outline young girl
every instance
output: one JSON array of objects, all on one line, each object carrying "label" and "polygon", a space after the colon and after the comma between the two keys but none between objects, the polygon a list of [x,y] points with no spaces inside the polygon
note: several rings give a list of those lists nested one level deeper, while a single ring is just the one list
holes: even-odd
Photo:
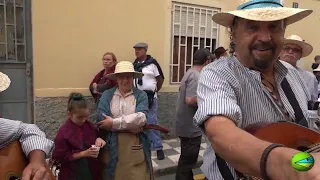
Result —
[{"label": "young girl", "polygon": [[99,149],[105,145],[105,141],[98,137],[98,132],[94,125],[87,120],[89,113],[89,111],[85,97],[79,93],[71,93],[69,97],[68,104],[68,119],[64,125],[60,128],[58,133],[55,139],[55,148],[53,154],[53,160],[59,163],[60,171],[58,176],[59,180],[99,180],[101,172],[101,165],[97,158],[99,153]]}]

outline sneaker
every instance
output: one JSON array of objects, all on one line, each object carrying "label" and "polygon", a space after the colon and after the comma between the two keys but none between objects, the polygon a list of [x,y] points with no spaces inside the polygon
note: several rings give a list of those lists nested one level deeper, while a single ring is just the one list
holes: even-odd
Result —
[{"label": "sneaker", "polygon": [[163,160],[165,158],[163,150],[158,150],[157,153],[157,159],[159,160]]}]

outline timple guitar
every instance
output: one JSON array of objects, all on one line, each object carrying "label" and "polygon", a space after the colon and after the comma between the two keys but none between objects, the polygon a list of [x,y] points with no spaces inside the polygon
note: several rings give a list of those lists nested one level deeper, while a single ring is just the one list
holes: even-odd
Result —
[{"label": "timple guitar", "polygon": [[[12,142],[12,143],[0,150],[0,180],[17,180],[21,179],[23,171],[28,164],[28,162],[21,148],[20,142],[18,141],[17,141]],[[50,169],[48,167],[48,170],[50,174],[50,180],[56,180],[56,179]]]},{"label": "timple guitar", "polygon": [[[320,133],[309,129],[297,124],[290,122],[278,122],[269,124],[265,123],[259,123],[249,126],[245,130],[252,134],[256,137],[265,141],[271,142],[273,143],[282,144],[289,148],[291,148],[310,153],[315,152],[320,152]],[[250,177],[246,179],[261,180],[263,179],[254,177]]]}]

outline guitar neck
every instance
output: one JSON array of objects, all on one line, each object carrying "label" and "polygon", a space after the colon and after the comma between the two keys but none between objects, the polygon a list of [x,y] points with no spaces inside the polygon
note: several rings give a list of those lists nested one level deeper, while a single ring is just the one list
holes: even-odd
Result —
[{"label": "guitar neck", "polygon": [[308,147],[309,149],[304,152],[311,153],[320,152],[320,143],[316,143],[318,144],[314,144]]}]

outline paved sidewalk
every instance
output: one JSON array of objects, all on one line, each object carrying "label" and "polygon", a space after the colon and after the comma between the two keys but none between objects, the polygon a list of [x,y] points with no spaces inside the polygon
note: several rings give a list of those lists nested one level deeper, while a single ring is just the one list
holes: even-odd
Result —
[{"label": "paved sidewalk", "polygon": [[[176,139],[163,140],[162,142],[163,146],[163,150],[165,155],[165,159],[163,160],[158,160],[155,151],[152,152],[152,162],[154,170],[154,175],[157,176],[163,176],[163,175],[175,173],[180,154],[180,141],[177,137]],[[203,137],[202,141],[198,159],[198,162],[196,168],[200,167],[203,161],[203,154],[207,145],[204,138]],[[54,170],[56,168],[53,168],[53,172]],[[48,163],[48,158],[47,161]]]},{"label": "paved sidewalk", "polygon": [[[174,173],[176,169],[180,155],[180,140],[181,139],[177,138],[175,139],[163,140],[162,142],[163,146],[163,150],[165,155],[165,159],[163,160],[158,160],[155,151],[152,152],[152,161],[154,169],[154,175],[157,176],[161,176],[167,174]],[[198,159],[197,167],[198,167],[202,164],[203,160],[203,154],[207,145],[204,138],[203,137],[202,141]]]}]

